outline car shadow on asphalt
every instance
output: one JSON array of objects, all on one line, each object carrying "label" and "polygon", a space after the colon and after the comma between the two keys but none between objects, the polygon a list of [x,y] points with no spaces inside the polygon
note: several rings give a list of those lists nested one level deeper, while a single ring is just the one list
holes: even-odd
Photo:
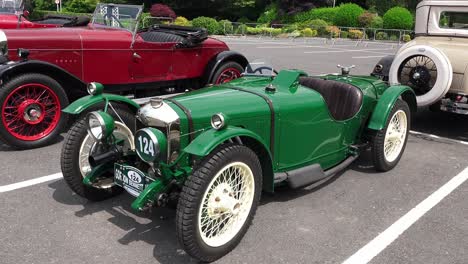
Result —
[{"label": "car shadow on asphalt", "polygon": [[[176,210],[167,208],[158,208],[151,211],[143,212],[135,212],[130,206],[134,198],[124,193],[116,197],[100,202],[90,202],[73,193],[62,179],[49,184],[49,187],[54,188],[53,199],[61,204],[70,205],[80,205],[84,207],[80,210],[75,212],[75,216],[79,217],[83,217],[95,214],[101,212],[105,212],[113,216],[107,220],[122,230],[128,232],[117,241],[123,245],[128,245],[136,241],[143,241],[154,247],[153,251],[153,255],[158,262],[164,264],[191,263],[198,263],[185,253],[179,246],[176,235],[175,218]],[[142,224],[136,218],[146,218],[151,222]]]},{"label": "car shadow on asphalt", "polygon": [[276,187],[274,194],[268,194],[266,193],[262,194],[262,199],[259,205],[264,205],[273,202],[285,202],[296,199],[303,196],[311,194],[320,190],[326,187],[334,182],[340,178],[346,171],[351,170],[361,172],[368,174],[378,173],[374,168],[372,161],[371,153],[370,149],[367,149],[361,153],[360,157],[347,168],[331,176],[306,187],[297,189],[290,189],[287,185]]},{"label": "car shadow on asphalt", "polygon": [[[194,259],[190,258],[180,247],[176,238],[175,215],[176,213],[174,209],[164,208],[156,208],[151,211],[143,212],[135,212],[130,206],[134,198],[125,193],[116,197],[100,202],[91,202],[84,199],[72,192],[66,184],[64,180],[59,180],[49,184],[50,188],[54,189],[53,195],[53,199],[62,204],[73,206],[82,206],[83,208],[75,212],[75,216],[80,217],[89,216],[101,212],[105,212],[113,216],[107,220],[127,233],[117,240],[123,245],[128,245],[133,242],[138,241],[142,241],[154,246],[153,255],[157,261],[164,264],[175,263],[197,263]],[[264,205],[273,202],[284,202],[298,198],[315,192],[331,184],[338,179],[348,170],[364,171],[368,173],[374,172],[369,152],[365,152],[348,168],[330,177],[305,188],[293,190],[285,186],[277,188],[275,194],[271,194],[263,193],[260,205]],[[136,218],[144,218],[151,221],[148,223],[139,223]]]},{"label": "car shadow on asphalt", "polygon": [[420,108],[414,115],[412,119],[412,123],[411,130],[424,133],[432,134],[443,137],[464,141],[468,141],[468,115],[457,114],[445,112],[440,111],[436,112],[429,111],[428,109]]}]

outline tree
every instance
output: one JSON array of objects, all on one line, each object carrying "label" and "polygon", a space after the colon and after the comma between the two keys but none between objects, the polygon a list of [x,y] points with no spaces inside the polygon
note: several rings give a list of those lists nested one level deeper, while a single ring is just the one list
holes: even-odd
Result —
[{"label": "tree", "polygon": [[169,17],[173,19],[177,18],[175,13],[169,6],[162,4],[155,4],[151,6],[150,12],[151,16],[156,17]]}]

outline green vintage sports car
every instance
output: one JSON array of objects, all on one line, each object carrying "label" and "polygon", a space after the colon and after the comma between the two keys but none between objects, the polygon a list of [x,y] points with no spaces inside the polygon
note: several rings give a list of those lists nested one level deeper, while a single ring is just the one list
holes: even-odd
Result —
[{"label": "green vintage sports car", "polygon": [[72,103],[64,111],[69,114],[82,115],[69,131],[63,146],[61,164],[64,179],[74,192],[88,200],[100,200],[120,194],[124,190],[136,197],[131,206],[137,210],[177,203],[176,228],[178,238],[185,251],[196,259],[209,262],[223,257],[239,243],[251,223],[257,208],[262,191],[273,192],[278,185],[288,185],[292,188],[299,188],[315,183],[344,169],[356,159],[364,148],[371,148],[375,170],[388,171],[397,165],[404,151],[408,135],[411,111],[416,109],[416,98],[411,89],[405,86],[389,86],[378,78],[367,76],[350,76],[348,67],[340,74],[312,77],[299,70],[283,70],[276,74],[259,74],[265,71],[265,66],[253,70],[256,74],[246,74],[237,80],[164,99],[154,97],[143,107],[124,97],[102,93],[102,85],[92,82],[88,88],[90,95]]}]

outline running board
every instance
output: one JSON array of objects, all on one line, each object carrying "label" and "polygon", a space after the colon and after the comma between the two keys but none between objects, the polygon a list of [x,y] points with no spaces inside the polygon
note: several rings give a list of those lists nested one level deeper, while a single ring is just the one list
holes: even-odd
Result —
[{"label": "running board", "polygon": [[351,163],[357,159],[359,155],[355,155],[349,157],[339,164],[332,168],[324,172],[319,164],[313,164],[306,167],[300,168],[295,170],[284,172],[275,173],[274,178],[274,182],[278,183],[286,180],[290,188],[295,189],[304,187],[312,184],[333,175],[349,166]]}]

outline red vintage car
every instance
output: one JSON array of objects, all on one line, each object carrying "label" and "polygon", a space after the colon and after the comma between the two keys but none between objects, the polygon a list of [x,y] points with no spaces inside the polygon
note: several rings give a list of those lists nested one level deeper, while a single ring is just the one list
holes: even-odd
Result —
[{"label": "red vintage car", "polygon": [[138,22],[143,6],[107,4],[98,4],[91,23],[87,27],[61,28],[0,30],[0,78],[0,107],[1,111],[0,132],[0,141],[19,148],[30,148],[42,146],[49,143],[63,130],[67,123],[67,118],[60,111],[71,102],[87,93],[87,83],[94,81],[104,84],[107,92],[117,93],[138,98],[199,88],[211,83],[220,83],[229,81],[239,76],[248,63],[244,56],[229,49],[224,42],[207,37],[206,30],[183,27],[155,25],[144,29],[138,29]]},{"label": "red vintage car", "polygon": [[35,20],[28,20],[29,13],[24,7],[24,0],[0,0],[0,29],[32,28],[47,28],[51,27],[74,26],[85,26],[89,23],[89,18],[85,17],[81,17],[61,15],[48,15],[41,19]]}]

